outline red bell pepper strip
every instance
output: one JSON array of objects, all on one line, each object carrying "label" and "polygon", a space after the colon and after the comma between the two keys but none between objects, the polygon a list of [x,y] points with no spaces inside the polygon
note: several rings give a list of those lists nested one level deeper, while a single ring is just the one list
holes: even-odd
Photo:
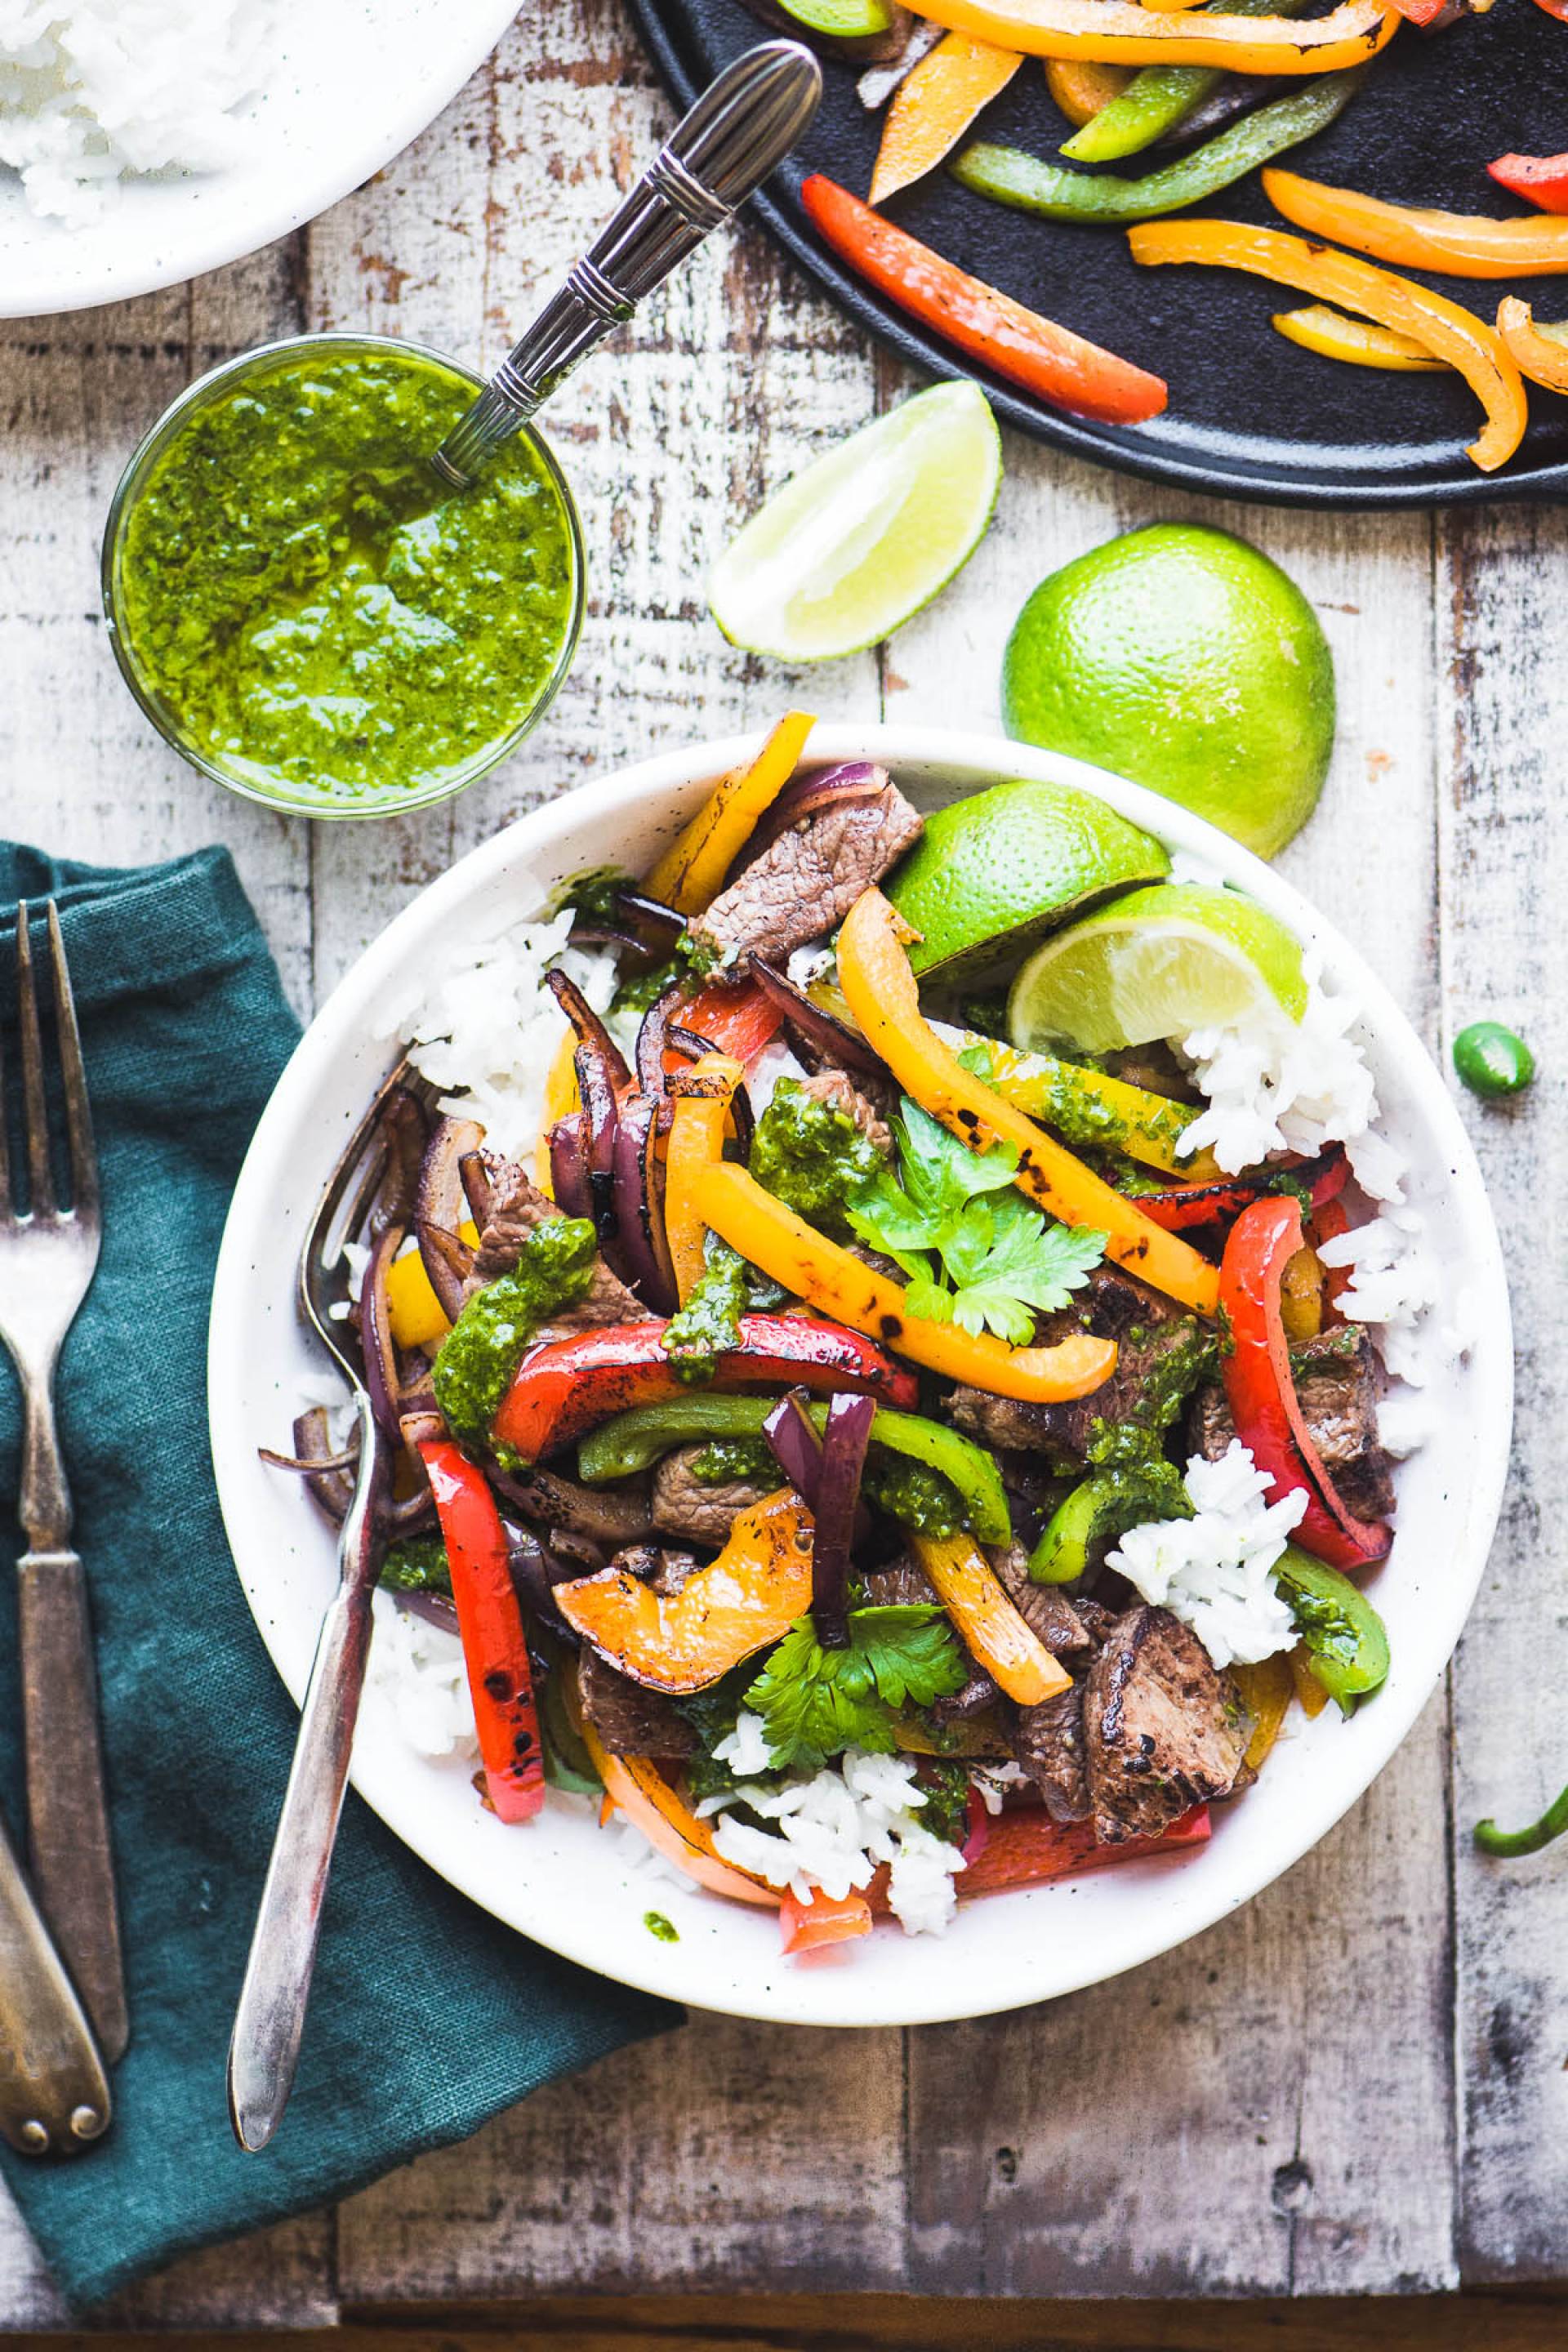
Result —
[{"label": "red bell pepper strip", "polygon": [[1541,210],[1556,215],[1568,214],[1568,152],[1551,157],[1528,157],[1510,152],[1487,164],[1488,173],[1500,185]]},{"label": "red bell pepper strip", "polygon": [[[1349,1228],[1349,1218],[1342,1202],[1335,1197],[1314,1207],[1309,1228],[1309,1237],[1315,1249],[1323,1243],[1341,1237]],[[1352,1274],[1351,1268],[1324,1265],[1323,1270],[1326,1306],[1324,1318],[1325,1328],[1342,1324],[1346,1320],[1337,1307],[1341,1295],[1350,1285]]]},{"label": "red bell pepper strip", "polygon": [[1293,1198],[1278,1197],[1258,1202],[1243,1212],[1228,1236],[1220,1273],[1220,1309],[1231,1343],[1221,1358],[1225,1386],[1237,1436],[1272,1482],[1276,1498],[1298,1490],[1306,1493],[1309,1504],[1293,1538],[1305,1549],[1341,1570],[1358,1570],[1387,1555],[1393,1532],[1384,1525],[1361,1521],[1349,1511],[1331,1484],[1302,1415],[1293,1384],[1280,1302],[1281,1277],[1287,1262],[1303,1244],[1300,1207]]},{"label": "red bell pepper strip", "polygon": [[[493,1439],[530,1463],[573,1442],[595,1423],[626,1410],[674,1399],[690,1391],[663,1349],[664,1322],[649,1321],[595,1329],[548,1343],[524,1358],[494,1422]],[[892,1407],[911,1408],[919,1396],[915,1379],[869,1339],[839,1325],[805,1316],[743,1315],[740,1319],[742,1347],[718,1354],[711,1387],[721,1390],[802,1385],[822,1394],[846,1390],[872,1395]]]},{"label": "red bell pepper strip", "polygon": [[1026,308],[939,256],[823,174],[812,173],[802,185],[801,201],[815,227],[835,252],[880,293],[971,358],[1068,414],[1115,424],[1139,424],[1163,411],[1168,391],[1163,381]]},{"label": "red bell pepper strip", "polygon": [[[1179,1186],[1135,1196],[1140,1211],[1169,1232],[1228,1220],[1259,1198],[1269,1197],[1262,1183],[1232,1181]],[[1348,1161],[1337,1145],[1310,1161],[1289,1163],[1291,1173],[1309,1192],[1313,1209],[1335,1197],[1348,1180]]]},{"label": "red bell pepper strip", "polygon": [[841,1899],[832,1898],[817,1889],[809,1903],[803,1904],[792,1894],[785,1894],[779,1906],[784,1953],[796,1956],[868,1934],[872,1927],[871,1906],[864,1895],[852,1892]]},{"label": "red bell pepper strip", "polygon": [[499,1818],[510,1824],[529,1819],[543,1806],[545,1785],[540,1730],[522,1615],[511,1578],[507,1544],[493,1497],[480,1471],[448,1440],[426,1440],[418,1447],[431,1485],[447,1552],[488,1792]]},{"label": "red bell pepper strip", "polygon": [[1040,1807],[1005,1811],[993,1822],[984,1848],[970,1860],[956,1883],[960,1895],[966,1898],[1070,1877],[1119,1863],[1174,1854],[1208,1843],[1213,1832],[1208,1805],[1190,1810],[1159,1836],[1134,1838],[1115,1845],[1098,1843],[1091,1822],[1058,1823]]},{"label": "red bell pepper strip", "polygon": [[1568,25],[1568,0],[1536,0],[1536,5],[1550,16]]},{"label": "red bell pepper strip", "polygon": [[1405,19],[1419,27],[1431,26],[1449,5],[1449,0],[1392,0],[1392,4]]},{"label": "red bell pepper strip", "polygon": [[[710,982],[672,1017],[681,1026],[708,1039],[716,1050],[746,1063],[775,1034],[783,1021],[780,1010],[755,982],[746,981],[730,986]],[[679,1070],[690,1066],[683,1056],[671,1056],[668,1066]]]}]

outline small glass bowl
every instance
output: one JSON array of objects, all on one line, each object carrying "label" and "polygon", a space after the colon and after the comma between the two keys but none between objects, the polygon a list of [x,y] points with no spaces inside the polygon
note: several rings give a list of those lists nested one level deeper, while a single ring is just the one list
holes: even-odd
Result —
[{"label": "small glass bowl", "polygon": [[201,772],[245,798],[275,809],[328,821],[392,817],[438,803],[457,794],[500,764],[520,745],[547,710],[570,670],[577,648],[585,606],[585,558],[580,517],[571,488],[549,442],[533,427],[525,433],[560,499],[572,566],[570,617],[557,657],[535,698],[514,726],[459,767],[424,785],[412,785],[372,805],[331,805],[324,797],[302,795],[279,778],[275,786],[263,782],[258,771],[230,768],[191,740],[176,713],[141,670],[120,617],[120,571],[127,520],[151,468],[191,415],[229,392],[239,378],[264,372],[313,351],[407,356],[431,362],[480,392],[483,380],[444,352],[397,338],[333,331],[284,339],[241,354],[196,379],[163,413],[138,446],[120,478],[109,510],[101,558],[101,591],[109,635],[119,667],[142,709],[174,750]]}]

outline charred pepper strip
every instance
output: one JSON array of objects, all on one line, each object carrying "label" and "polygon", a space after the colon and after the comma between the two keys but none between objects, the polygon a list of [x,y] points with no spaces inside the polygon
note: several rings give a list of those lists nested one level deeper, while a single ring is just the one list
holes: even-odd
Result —
[{"label": "charred pepper strip", "polygon": [[1281,1279],[1288,1261],[1303,1245],[1300,1207],[1293,1199],[1279,1198],[1257,1202],[1238,1217],[1227,1241],[1220,1276],[1220,1305],[1231,1343],[1221,1358],[1224,1382],[1237,1436],[1272,1482],[1276,1497],[1301,1490],[1309,1499],[1295,1538],[1304,1549],[1340,1570],[1361,1569],[1386,1556],[1393,1538],[1388,1527],[1355,1519],[1336,1493],[1308,1430],[1295,1393],[1280,1302]]},{"label": "charred pepper strip", "polygon": [[[1225,76],[1218,67],[1145,66],[1118,98],[1114,98],[1062,147],[1061,153],[1079,163],[1110,163],[1141,152],[1180,127],[1215,89]],[[1232,0],[1227,13],[1237,16],[1295,16],[1304,13],[1309,0]]]},{"label": "charred pepper strip", "polygon": [[1488,173],[1499,184],[1545,213],[1568,215],[1568,153],[1547,157],[1530,157],[1510,152],[1487,165]]},{"label": "charred pepper strip", "polygon": [[1140,66],[1153,64],[1215,66],[1246,73],[1295,75],[1343,70],[1366,62],[1392,39],[1401,21],[1396,10],[1379,0],[1343,0],[1324,16],[1296,25],[1281,13],[1252,18],[1238,14],[1184,7],[1162,14],[1126,0],[921,0],[921,13],[945,27],[1028,54]]},{"label": "charred pepper strip", "polygon": [[978,142],[965,148],[950,167],[952,176],[967,188],[1000,203],[1052,219],[1118,225],[1152,218],[1186,207],[1223,190],[1268,160],[1316,135],[1336,119],[1362,84],[1359,73],[1328,76],[1269,102],[1163,168],[1135,178],[1068,171],[1016,149]]},{"label": "charred pepper strip", "polygon": [[1507,219],[1398,205],[1352,190],[1325,184],[1287,172],[1268,171],[1263,174],[1264,192],[1279,214],[1314,236],[1328,237],[1384,262],[1464,277],[1492,278],[1568,273],[1568,219],[1540,214]]},{"label": "charred pepper strip", "polygon": [[1133,1838],[1110,1846],[1098,1843],[1091,1821],[1059,1823],[1040,1807],[1003,1812],[993,1823],[984,1851],[973,1858],[958,1884],[963,1896],[982,1895],[1072,1876],[1121,1863],[1174,1854],[1207,1843],[1213,1832],[1209,1808],[1205,1804],[1184,1815],[1160,1835]]},{"label": "charred pepper strip", "polygon": [[1442,372],[1447,364],[1414,338],[1364,320],[1349,317],[1324,304],[1313,304],[1296,310],[1275,314],[1271,322],[1278,332],[1300,346],[1346,363],[1400,372]]},{"label": "charred pepper strip", "polygon": [[542,1752],[523,1618],[510,1574],[508,1546],[495,1503],[481,1472],[448,1440],[427,1440],[419,1446],[444,1537],[488,1793],[500,1819],[510,1823],[528,1820],[542,1807],[545,1787]]},{"label": "charred pepper strip", "polygon": [[722,888],[727,872],[757,824],[793,773],[816,719],[813,715],[792,710],[780,719],[750,764],[723,776],[701,808],[656,865],[646,884],[647,894],[689,916],[700,912]]},{"label": "charred pepper strip", "polygon": [[1514,297],[1504,297],[1499,307],[1497,325],[1505,345],[1523,374],[1544,388],[1568,394],[1568,323],[1535,324],[1531,306]]},{"label": "charred pepper strip", "polygon": [[1024,60],[1018,53],[997,48],[961,34],[950,33],[918,64],[895,92],[883,131],[868,194],[871,205],[879,205],[936,167],[993,99],[1008,84]]}]

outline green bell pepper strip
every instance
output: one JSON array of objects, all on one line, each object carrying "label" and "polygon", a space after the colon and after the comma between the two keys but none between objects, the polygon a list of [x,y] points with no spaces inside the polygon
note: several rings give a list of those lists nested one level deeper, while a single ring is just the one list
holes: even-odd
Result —
[{"label": "green bell pepper strip", "polygon": [[965,148],[950,166],[952,176],[967,188],[1000,203],[1054,219],[1119,226],[1166,215],[1215,194],[1254,169],[1321,131],[1341,113],[1359,84],[1361,70],[1325,76],[1234,122],[1197,148],[1159,170],[1135,179],[1068,171],[1016,149],[978,142]]},{"label": "green bell pepper strip", "polygon": [[1081,1481],[1057,1508],[1029,1559],[1028,1572],[1034,1581],[1049,1584],[1068,1584],[1083,1574],[1087,1565],[1087,1549],[1106,1496],[1106,1482],[1093,1475]]},{"label": "green bell pepper strip", "polygon": [[[628,1411],[609,1420],[579,1442],[578,1474],[585,1484],[603,1483],[636,1475],[673,1447],[710,1438],[759,1435],[776,1397],[701,1392]],[[995,1463],[984,1450],[957,1432],[930,1419],[878,1407],[868,1442],[920,1462],[948,1479],[960,1495],[971,1532],[983,1543],[1006,1544],[1011,1538],[1011,1519],[1005,1494]],[[826,1423],[826,1404],[808,1408],[819,1434]]]},{"label": "green bell pepper strip", "polygon": [[1568,1831],[1568,1788],[1564,1789],[1535,1822],[1514,1833],[1500,1831],[1490,1817],[1478,1823],[1472,1835],[1479,1849],[1497,1858],[1515,1858],[1535,1853]]},{"label": "green bell pepper strip", "polygon": [[[1151,66],[1141,69],[1124,89],[1063,143],[1060,152],[1077,163],[1115,162],[1143,150],[1182,124],[1226,77],[1223,68]],[[1310,0],[1225,0],[1226,13],[1236,15],[1293,15],[1304,13]]]},{"label": "green bell pepper strip", "polygon": [[1363,1592],[1346,1575],[1293,1546],[1289,1546],[1272,1571],[1282,1597],[1291,1609],[1308,1653],[1310,1671],[1347,1717],[1353,1712],[1356,1700],[1379,1687],[1386,1678],[1390,1662],[1389,1643],[1382,1619]]}]

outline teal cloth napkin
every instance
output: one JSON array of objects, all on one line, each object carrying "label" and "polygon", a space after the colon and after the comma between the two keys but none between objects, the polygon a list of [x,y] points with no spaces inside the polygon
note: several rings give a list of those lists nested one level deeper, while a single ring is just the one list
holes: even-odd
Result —
[{"label": "teal cloth napkin", "polygon": [[[91,1586],[132,2026],[110,2137],[79,2158],[40,2166],[0,2149],[5,2177],[68,2302],[85,2306],[179,2253],[342,2196],[417,2153],[468,2136],[486,2117],[563,2073],[679,2021],[679,2011],[584,1972],[500,1927],[426,1869],[351,1793],[337,1854],[299,2079],[279,2137],[258,2157],[238,2152],[226,2119],[225,2064],[230,2023],[298,1720],[251,1622],[229,1559],[211,1475],[205,1426],[205,1352],[211,1279],[230,1191],[255,1123],[299,1033],[263,939],[226,852],[210,850],[150,869],[105,872],[0,844],[0,1014],[13,1016],[16,898],[57,896],[79,1006],[101,1164],[105,1239],[96,1281],[66,1345],[58,1393],[81,1551]],[[0,1640],[0,1791],[14,1827],[22,1818],[15,1641]],[[0,1373],[0,1521],[9,1516],[17,1479],[18,1398],[8,1368]]]}]

